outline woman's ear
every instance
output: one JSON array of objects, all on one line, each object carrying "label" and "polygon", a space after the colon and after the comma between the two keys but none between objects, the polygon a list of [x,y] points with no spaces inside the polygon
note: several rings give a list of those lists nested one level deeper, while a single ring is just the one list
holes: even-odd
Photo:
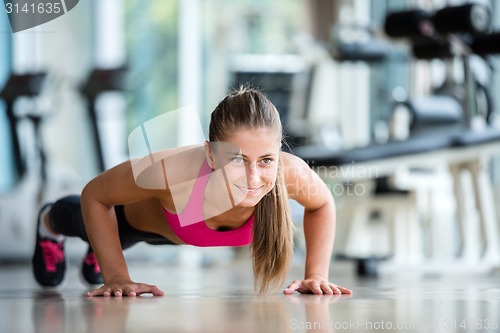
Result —
[{"label": "woman's ear", "polygon": [[207,140],[205,140],[204,145],[205,149],[206,159],[208,164],[212,170],[215,170],[215,165],[213,155],[213,151],[212,153],[210,142]]}]

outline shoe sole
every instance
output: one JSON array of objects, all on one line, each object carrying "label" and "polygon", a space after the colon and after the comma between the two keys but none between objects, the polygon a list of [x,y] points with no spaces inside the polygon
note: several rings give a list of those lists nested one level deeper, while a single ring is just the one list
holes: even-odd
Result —
[{"label": "shoe sole", "polygon": [[[102,283],[96,284],[92,284],[90,283],[84,278],[82,270],[80,268],[78,276],[82,284],[86,286],[87,288],[96,289],[96,287],[101,286],[104,284]],[[82,263],[83,265],[83,260]]]}]

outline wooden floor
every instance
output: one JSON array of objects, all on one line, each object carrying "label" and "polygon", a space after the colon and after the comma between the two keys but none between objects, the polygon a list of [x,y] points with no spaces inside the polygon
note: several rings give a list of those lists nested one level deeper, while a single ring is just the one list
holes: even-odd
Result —
[{"label": "wooden floor", "polygon": [[[78,278],[78,271],[74,266],[69,272],[69,281],[61,291],[45,291],[35,286],[28,266],[20,265],[0,266],[0,333],[31,332],[111,333],[134,332],[215,332],[219,333],[254,332],[491,332],[500,331],[500,274],[447,276],[419,276],[409,273],[393,274],[375,279],[358,279],[353,273],[352,265],[347,262],[334,263],[332,276],[334,281],[354,290],[353,296],[284,295],[279,293],[266,296],[256,296],[252,290],[252,276],[250,262],[241,262],[209,268],[183,268],[155,263],[132,262],[129,267],[135,280],[155,284],[166,292],[165,297],[109,298],[86,298],[83,293],[87,290]],[[289,281],[300,276],[300,267],[292,271]]]}]

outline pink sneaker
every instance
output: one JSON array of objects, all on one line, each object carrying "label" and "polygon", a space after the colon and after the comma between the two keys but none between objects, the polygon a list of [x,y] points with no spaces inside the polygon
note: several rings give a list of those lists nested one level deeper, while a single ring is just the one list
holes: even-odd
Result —
[{"label": "pink sneaker", "polygon": [[33,257],[32,258],[32,267],[35,279],[42,287],[56,287],[62,284],[64,280],[66,271],[66,263],[64,251],[64,241],[60,242],[46,238],[42,238],[38,232],[38,223],[40,223],[40,215],[42,211],[45,211],[48,205],[45,205],[40,211],[37,224],[37,230],[36,243]]},{"label": "pink sneaker", "polygon": [[102,284],[103,280],[99,264],[95,255],[90,246],[84,258],[82,265],[82,271],[81,269],[82,276],[86,283],[90,285],[95,285]]}]

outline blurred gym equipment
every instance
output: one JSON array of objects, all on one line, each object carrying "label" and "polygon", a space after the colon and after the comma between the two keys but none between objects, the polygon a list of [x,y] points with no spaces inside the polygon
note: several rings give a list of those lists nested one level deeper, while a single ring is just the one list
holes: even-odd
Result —
[{"label": "blurred gym equipment", "polygon": [[[8,121],[15,173],[14,187],[0,194],[0,251],[0,259],[6,256],[10,259],[27,256],[31,250],[29,246],[32,236],[32,232],[35,210],[42,199],[47,183],[46,159],[40,127],[47,114],[41,111],[36,102],[43,89],[46,79],[46,73],[11,74],[0,94],[6,105],[6,113]],[[30,125],[30,129],[25,125]]]},{"label": "blurred gym equipment", "polygon": [[79,89],[80,92],[87,102],[87,108],[91,126],[95,149],[97,157],[98,168],[100,172],[106,169],[105,161],[103,153],[102,138],[98,125],[99,119],[98,113],[96,107],[96,101],[102,93],[113,91],[118,91],[122,92],[126,90],[126,67],[119,67],[121,68],[109,69],[95,69],[91,72],[86,80]]},{"label": "blurred gym equipment", "polygon": [[[304,159],[328,181],[348,182],[362,182],[366,177],[376,183],[394,178],[401,169],[432,168],[440,164],[447,165],[453,179],[454,191],[454,200],[457,206],[456,216],[459,223],[460,249],[457,259],[474,259],[480,269],[496,267],[500,264],[500,249],[498,229],[488,169],[489,158],[500,149],[500,130],[489,126],[489,120],[494,110],[489,98],[489,88],[477,80],[470,66],[470,59],[472,55],[483,57],[499,52],[500,33],[491,33],[491,15],[488,7],[481,4],[468,4],[460,6],[447,7],[434,12],[419,9],[390,13],[386,17],[384,27],[387,35],[394,38],[406,38],[410,44],[413,57],[423,60],[436,59],[458,59],[462,62],[463,83],[450,78],[430,96],[411,98],[395,103],[391,118],[393,132],[389,142],[350,149],[333,150],[322,146],[305,146],[296,148],[295,153]],[[403,262],[417,262],[423,258],[423,243],[415,205],[415,199],[412,193],[397,197],[386,191],[380,192],[374,190],[369,197],[358,198],[350,197],[345,201],[353,201],[355,206],[351,234],[364,229],[356,227],[360,219],[356,215],[383,210],[391,212],[395,219],[393,223],[393,259]],[[337,44],[337,53],[333,53],[335,60],[373,61],[382,59],[381,52],[367,52],[378,56],[350,56],[335,56],[342,52],[342,44]],[[467,224],[474,215],[478,216],[481,233],[480,243],[467,234]],[[358,268],[359,273],[365,275],[377,275],[371,257],[365,257]],[[356,170],[367,170],[376,167],[376,174],[356,175]],[[473,201],[476,212],[467,211],[465,201]],[[464,188],[466,180],[471,181],[472,195]],[[479,106],[479,96],[487,100],[481,112]],[[344,171],[335,173],[332,180],[331,168]],[[463,173],[470,175],[464,180]],[[367,47],[372,50],[381,48]]]},{"label": "blurred gym equipment", "polygon": [[[6,113],[8,121],[10,138],[12,143],[17,181],[26,173],[26,164],[25,157],[22,156],[22,151],[20,143],[20,136],[18,132],[18,123],[23,119],[27,119],[32,120],[36,134],[40,156],[44,162],[45,157],[43,151],[40,137],[39,136],[39,124],[42,116],[34,112],[21,115],[16,114],[14,107],[15,102],[22,97],[35,97],[40,93],[44,81],[46,77],[46,73],[31,73],[21,75],[11,74],[0,94],[6,105]],[[45,170],[43,166],[42,171],[43,178],[45,176]]]},{"label": "blurred gym equipment", "polygon": [[[239,55],[233,59],[232,68],[232,87],[237,87],[249,83],[257,87],[266,93],[267,97],[273,102],[280,114],[280,118],[287,137],[287,143],[292,146],[303,144],[305,135],[298,133],[292,129],[294,119],[291,116],[292,105],[290,100],[296,85],[302,82],[311,83],[314,69],[308,68],[301,58],[293,55]],[[303,107],[301,107],[301,111],[305,112],[309,94],[306,94]],[[310,86],[303,88],[309,90]]]},{"label": "blurred gym equipment", "polygon": [[[471,69],[470,58],[474,54],[478,56],[485,57],[490,54],[500,53],[500,33],[490,33],[491,27],[491,14],[489,8],[483,4],[475,3],[443,8],[433,13],[419,9],[389,13],[386,17],[384,28],[387,35],[394,38],[407,38],[412,46],[412,52],[415,58],[423,60],[443,59],[447,65],[446,79],[442,86],[435,89],[435,96],[428,96],[425,105],[432,108],[433,113],[438,113],[439,105],[432,106],[433,98],[437,97],[436,103],[440,102],[444,96],[455,98],[461,103],[464,114],[462,121],[465,127],[470,129],[479,116],[484,122],[489,123],[493,112],[493,108],[488,87],[478,81]],[[457,82],[449,68],[453,68],[450,63],[454,59],[460,59],[463,67],[463,82]],[[479,111],[478,104],[478,99],[482,96],[486,104]],[[413,114],[419,113],[420,109],[413,108]],[[422,111],[427,114],[431,112]]]}]

